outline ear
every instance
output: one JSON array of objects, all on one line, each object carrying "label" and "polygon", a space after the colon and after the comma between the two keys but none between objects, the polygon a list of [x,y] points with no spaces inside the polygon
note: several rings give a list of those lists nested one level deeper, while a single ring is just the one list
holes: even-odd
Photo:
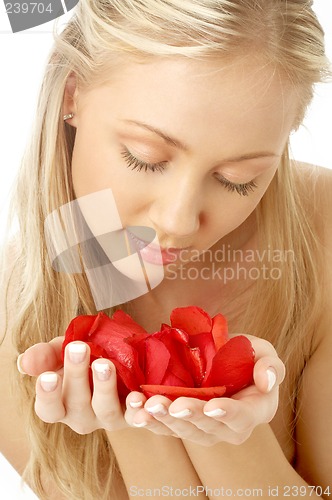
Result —
[{"label": "ear", "polygon": [[63,116],[72,113],[74,114],[73,118],[65,120],[67,121],[65,122],[72,126],[77,127],[78,120],[77,119],[77,103],[78,93],[77,78],[75,74],[71,73],[67,79],[64,94],[62,112]]}]

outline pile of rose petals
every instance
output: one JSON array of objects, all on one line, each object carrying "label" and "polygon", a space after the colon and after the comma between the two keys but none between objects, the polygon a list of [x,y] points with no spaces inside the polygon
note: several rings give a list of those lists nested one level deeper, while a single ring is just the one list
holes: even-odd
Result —
[{"label": "pile of rose petals", "polygon": [[[159,393],[172,400],[182,396],[208,400],[215,397],[229,397],[253,383],[253,373],[255,354],[252,346],[247,337],[240,335],[229,338],[226,319],[221,313],[212,318],[201,308],[194,306],[173,309],[170,318],[170,325],[162,324],[160,331],[150,334],[133,320],[129,315],[120,310],[116,311],[111,318],[101,312],[96,315],[79,316],[73,319],[67,329],[62,350],[63,357],[65,346],[70,342],[79,340],[87,343],[91,349],[90,364],[97,358],[107,358],[115,365],[117,373],[117,386],[120,399],[124,400],[131,391],[143,392],[147,398]],[[92,388],[92,378],[90,370],[90,383]]]}]

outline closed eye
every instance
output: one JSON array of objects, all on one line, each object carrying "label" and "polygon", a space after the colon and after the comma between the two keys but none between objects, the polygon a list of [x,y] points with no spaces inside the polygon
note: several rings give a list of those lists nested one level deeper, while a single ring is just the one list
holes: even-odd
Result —
[{"label": "closed eye", "polygon": [[[127,166],[133,170],[141,171],[143,170],[146,172],[150,171],[153,172],[158,172],[162,173],[165,169],[168,162],[166,161],[154,163],[151,163],[143,161],[134,156],[125,146],[121,153],[122,157],[126,160]],[[220,174],[215,174],[216,179],[230,192],[236,192],[240,195],[244,196],[248,196],[250,192],[252,192],[258,187],[254,180],[247,183],[234,183],[230,181]]]},{"label": "closed eye", "polygon": [[234,183],[230,181],[220,174],[216,174],[216,177],[220,183],[224,186],[231,192],[235,192],[235,191],[239,194],[243,196],[248,196],[250,192],[253,192],[259,186],[253,181],[255,180],[250,181],[247,183]]},{"label": "closed eye", "polygon": [[149,171],[149,170],[153,172],[157,171],[162,173],[162,172],[166,167],[167,163],[165,160],[164,162],[152,163],[145,162],[137,158],[126,148],[121,152],[122,158],[124,158],[126,162],[128,167],[129,167],[133,170],[137,170],[139,171],[144,170],[145,172]]}]

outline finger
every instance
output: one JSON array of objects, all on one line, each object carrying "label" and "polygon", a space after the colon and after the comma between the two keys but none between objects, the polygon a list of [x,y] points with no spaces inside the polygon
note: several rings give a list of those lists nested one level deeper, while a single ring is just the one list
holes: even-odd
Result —
[{"label": "finger", "polygon": [[278,356],[276,351],[274,347],[269,341],[250,335],[245,335],[250,341],[254,349],[255,353],[255,359],[256,361],[261,358],[267,356],[269,356],[277,358]]},{"label": "finger", "polygon": [[61,348],[64,337],[58,337],[47,343],[39,343],[32,346],[19,356],[17,360],[17,365],[18,369],[21,373],[30,375],[31,376],[37,376],[46,371],[57,371],[63,364],[61,360]]},{"label": "finger", "polygon": [[144,394],[137,391],[131,391],[133,392],[129,393],[126,399],[126,406],[129,413],[132,412],[130,411],[136,412],[136,410],[143,407],[147,399]]},{"label": "finger", "polygon": [[246,390],[243,391],[242,399],[224,398],[218,398],[210,400],[205,406],[203,412],[208,416],[226,425],[232,431],[236,433],[245,433],[251,430],[259,424],[269,422],[273,417],[276,411],[278,404],[278,398],[271,395],[262,396],[255,388],[248,388],[247,396],[244,396]]},{"label": "finger", "polygon": [[149,415],[153,416],[157,420],[169,428],[172,432],[176,434],[183,439],[194,440],[200,435],[201,431],[193,424],[189,421],[186,421],[182,419],[176,418],[174,416],[170,415],[168,409],[172,402],[167,398],[159,395],[157,396],[153,396],[146,401],[144,408]]},{"label": "finger", "polygon": [[138,409],[132,420],[132,415],[129,415],[128,411],[126,411],[125,418],[128,424],[131,426],[139,428],[144,428],[154,433],[159,435],[163,435],[172,436],[173,434],[172,430],[168,428],[168,427],[148,413],[143,409]]},{"label": "finger", "polygon": [[180,419],[184,421],[188,421],[194,425],[198,429],[204,431],[204,433],[208,433],[215,434],[220,432],[221,428],[221,424],[217,421],[210,417],[205,415],[203,411],[206,401],[200,400],[194,398],[180,397],[175,400],[169,407],[168,411],[171,416],[177,419]]},{"label": "finger", "polygon": [[83,342],[77,342],[70,342],[65,349],[63,388],[63,401],[68,413],[71,413],[72,416],[77,414],[81,416],[83,412],[93,413],[91,406],[91,394],[89,382],[89,372],[90,350],[89,346]]},{"label": "finger", "polygon": [[60,376],[53,372],[45,372],[38,377],[36,383],[36,395],[34,407],[35,411],[39,418],[45,422],[52,423],[58,422],[64,418],[66,414],[66,411],[62,402],[61,394],[62,392],[62,381]]},{"label": "finger", "polygon": [[94,389],[91,404],[93,411],[105,430],[115,430],[124,426],[124,419],[121,406],[118,395],[117,388],[117,381],[115,365],[106,359],[97,359],[92,364]]},{"label": "finger", "polygon": [[[233,444],[240,444],[246,440],[250,435],[254,427],[253,416],[252,409],[249,414],[244,412],[245,408],[239,409],[233,408],[229,398],[217,398],[207,405],[206,401],[199,401],[194,398],[178,398],[169,408],[169,412],[173,415],[188,420],[197,427],[197,429],[202,431],[202,435],[196,434],[195,438],[201,439],[203,446],[212,445],[218,442],[227,442]],[[186,415],[184,408],[179,412],[180,404],[182,408],[186,407],[191,409],[191,415]],[[228,405],[232,412],[228,411],[228,418],[225,408]],[[222,403],[226,400],[226,404]]]},{"label": "finger", "polygon": [[[248,418],[249,426],[247,422],[239,422],[238,428],[239,432],[234,431],[231,427],[237,427],[236,418],[232,426],[226,425],[220,416],[220,411],[224,416],[227,413],[220,407],[220,401],[223,402],[222,398],[218,398],[214,400],[213,410],[218,409],[218,418],[212,418],[204,414],[203,410],[207,403],[198,399],[181,397],[177,399],[169,405],[168,409],[169,415],[173,416],[173,420],[169,420],[167,416],[162,416],[158,417],[160,422],[164,423],[178,437],[206,446],[214,445],[219,442],[226,442],[237,445],[243,443],[250,435],[253,429],[252,421],[252,417]],[[166,405],[166,401],[159,399],[159,403],[150,398],[150,403],[155,402],[154,406],[157,411],[158,404]],[[209,411],[208,405],[206,410]]]},{"label": "finger", "polygon": [[259,390],[263,393],[268,393],[279,386],[284,379],[285,375],[285,367],[280,359],[275,357],[266,356],[261,358],[255,363],[254,370],[254,380],[255,384]]},{"label": "finger", "polygon": [[237,433],[246,431],[249,427],[253,427],[256,422],[256,416],[249,404],[245,404],[241,401],[228,398],[218,398],[210,400],[205,406],[203,410],[205,415],[218,422],[220,422],[227,426],[230,430]]}]

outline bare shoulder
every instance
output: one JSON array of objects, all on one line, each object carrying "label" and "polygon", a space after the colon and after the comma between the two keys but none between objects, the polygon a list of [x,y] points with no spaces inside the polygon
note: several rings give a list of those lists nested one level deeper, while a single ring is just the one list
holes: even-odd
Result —
[{"label": "bare shoulder", "polygon": [[298,399],[298,417],[296,427],[296,435],[297,449],[296,468],[299,473],[309,484],[319,487],[319,493],[322,498],[329,498],[332,492],[331,487],[331,461],[332,433],[332,421],[330,417],[332,412],[332,400],[329,395],[332,384],[332,372],[330,368],[330,362],[332,355],[332,336],[331,332],[332,314],[332,226],[331,222],[332,206],[332,169],[320,167],[304,163],[294,162],[296,176],[301,186],[301,192],[307,205],[307,213],[314,218],[322,245],[324,258],[323,267],[324,275],[321,282],[322,292],[321,316],[316,329],[316,336],[319,340],[316,349],[308,361],[303,372]]},{"label": "bare shoulder", "polygon": [[332,301],[332,225],[331,221],[332,209],[332,169],[318,166],[311,165],[306,163],[295,162],[293,165],[295,169],[296,175],[298,181],[302,180],[301,185],[301,193],[307,205],[307,214],[312,215],[315,222],[315,230],[316,230],[323,248],[324,260],[324,276],[321,277],[324,281],[324,294],[326,301],[325,306],[328,306],[325,315],[330,313]]},{"label": "bare shoulder", "polygon": [[332,206],[332,163],[330,168],[313,165],[306,163],[293,161],[292,166],[295,176],[295,180],[300,189],[299,190],[302,202],[303,202],[308,215],[313,221],[315,225],[313,228],[320,240],[324,248],[326,262],[326,266],[331,268],[330,264],[332,256],[332,226],[331,222]]},{"label": "bare shoulder", "polygon": [[305,197],[311,205],[313,209],[323,210],[322,216],[327,216],[332,206],[332,199],[331,195],[332,185],[332,161],[331,164],[331,168],[322,167],[302,162],[292,161],[291,164],[295,175],[296,181],[300,183],[301,189]]}]

